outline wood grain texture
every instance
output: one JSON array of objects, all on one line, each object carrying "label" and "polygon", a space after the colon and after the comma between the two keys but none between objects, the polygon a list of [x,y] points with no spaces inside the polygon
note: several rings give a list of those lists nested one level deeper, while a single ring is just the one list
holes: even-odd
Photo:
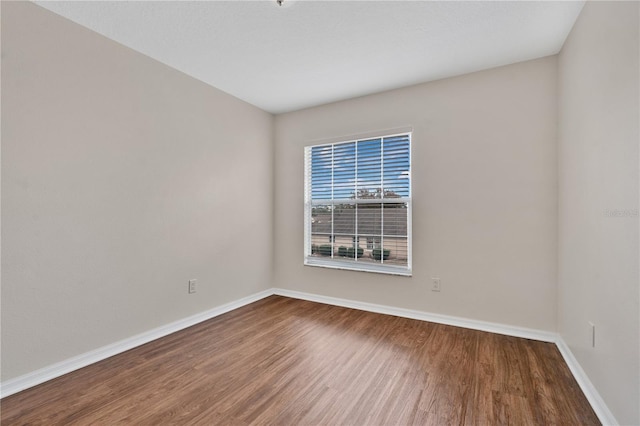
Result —
[{"label": "wood grain texture", "polygon": [[124,424],[147,425],[171,424],[296,425],[446,425],[450,424],[579,425],[600,424],[557,349],[553,344],[281,297],[272,296],[265,299],[1,400],[2,425],[101,425]]}]

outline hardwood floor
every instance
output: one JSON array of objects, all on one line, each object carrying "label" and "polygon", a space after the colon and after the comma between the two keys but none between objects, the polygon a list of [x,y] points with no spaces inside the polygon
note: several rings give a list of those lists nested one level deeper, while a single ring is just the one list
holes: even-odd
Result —
[{"label": "hardwood floor", "polygon": [[260,301],[1,400],[2,425],[44,424],[49,425],[123,424],[144,425],[184,424],[221,425],[227,424],[318,425],[446,425],[450,424],[579,425],[600,424],[556,347],[552,344],[331,306],[272,295]]}]

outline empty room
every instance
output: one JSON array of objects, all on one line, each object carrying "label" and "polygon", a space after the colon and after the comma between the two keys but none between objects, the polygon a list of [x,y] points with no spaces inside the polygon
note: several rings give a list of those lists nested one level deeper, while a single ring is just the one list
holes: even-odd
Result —
[{"label": "empty room", "polygon": [[1,211],[0,420],[2,425],[450,425],[640,425],[640,66],[640,3],[635,1],[365,1],[260,0],[254,1],[1,1]]}]

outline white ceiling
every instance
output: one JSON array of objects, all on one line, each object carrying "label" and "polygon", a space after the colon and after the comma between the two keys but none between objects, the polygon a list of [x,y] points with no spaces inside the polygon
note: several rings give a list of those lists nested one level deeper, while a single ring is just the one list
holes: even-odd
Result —
[{"label": "white ceiling", "polygon": [[155,59],[272,113],[279,113],[555,54],[560,50],[584,3],[568,1],[527,2],[521,1],[333,1],[285,0],[284,7],[278,7],[275,0],[237,1],[198,2],[175,1],[99,2],[95,1],[35,2],[46,8]]}]

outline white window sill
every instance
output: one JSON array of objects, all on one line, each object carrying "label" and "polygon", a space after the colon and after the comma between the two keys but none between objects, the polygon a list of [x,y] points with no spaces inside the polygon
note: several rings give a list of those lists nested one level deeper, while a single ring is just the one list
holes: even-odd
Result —
[{"label": "white window sill", "polygon": [[365,262],[345,261],[330,259],[326,259],[314,257],[306,257],[304,263],[305,266],[309,266],[322,267],[326,268],[357,271],[375,273],[404,276],[412,276],[412,269],[402,266],[379,264]]}]

